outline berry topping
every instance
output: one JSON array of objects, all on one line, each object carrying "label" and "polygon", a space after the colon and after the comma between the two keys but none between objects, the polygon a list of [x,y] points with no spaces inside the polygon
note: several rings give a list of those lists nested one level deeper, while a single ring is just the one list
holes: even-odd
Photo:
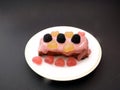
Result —
[{"label": "berry topping", "polygon": [[38,56],[36,56],[32,58],[32,60],[35,64],[40,65],[42,62],[42,57]]},{"label": "berry topping", "polygon": [[54,60],[54,56],[46,56],[45,61],[45,62],[49,64],[53,64]]},{"label": "berry topping", "polygon": [[73,57],[69,57],[67,61],[67,66],[75,66],[77,63],[76,59]]},{"label": "berry topping", "polygon": [[49,34],[45,34],[43,39],[45,43],[46,42],[50,42],[52,40],[52,36]]},{"label": "berry topping", "polygon": [[57,49],[58,46],[55,40],[53,40],[47,44],[47,47],[50,49]]},{"label": "berry topping", "polygon": [[73,43],[66,43],[63,48],[64,52],[67,52],[68,53],[74,50],[74,46]]},{"label": "berry topping", "polygon": [[65,66],[65,62],[63,58],[59,58],[55,61],[55,65],[58,66],[62,67]]},{"label": "berry topping", "polygon": [[71,38],[73,36],[73,32],[65,32],[65,36],[69,38]]},{"label": "berry topping", "polygon": [[51,34],[54,38],[55,37],[60,33],[57,31],[52,31]]},{"label": "berry topping", "polygon": [[80,43],[80,39],[81,39],[79,35],[78,34],[74,34],[71,40],[72,42],[76,44]]},{"label": "berry topping", "polygon": [[59,43],[64,43],[66,39],[65,38],[64,34],[60,33],[59,35],[58,33],[57,40]]}]

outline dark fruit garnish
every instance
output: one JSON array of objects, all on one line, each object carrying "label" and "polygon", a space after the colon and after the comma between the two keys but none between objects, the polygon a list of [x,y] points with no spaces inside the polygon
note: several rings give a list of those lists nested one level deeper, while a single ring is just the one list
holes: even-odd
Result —
[{"label": "dark fruit garnish", "polygon": [[52,40],[52,36],[49,34],[45,34],[43,39],[45,43],[46,42],[50,42]]},{"label": "dark fruit garnish", "polygon": [[66,39],[65,40],[65,35],[61,33],[59,35],[58,33],[57,40],[59,43],[64,43]]},{"label": "dark fruit garnish", "polygon": [[80,37],[78,34],[74,34],[71,40],[72,42],[76,44],[80,43],[81,38]]}]

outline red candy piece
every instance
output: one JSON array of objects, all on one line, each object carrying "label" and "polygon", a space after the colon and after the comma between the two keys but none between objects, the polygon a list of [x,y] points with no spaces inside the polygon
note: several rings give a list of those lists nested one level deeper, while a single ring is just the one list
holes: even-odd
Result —
[{"label": "red candy piece", "polygon": [[38,56],[36,56],[32,58],[32,60],[35,64],[39,65],[42,64],[42,57]]},{"label": "red candy piece", "polygon": [[83,32],[79,32],[78,33],[80,36],[84,36],[86,34]]},{"label": "red candy piece", "polygon": [[55,65],[58,66],[62,67],[65,66],[65,62],[63,58],[59,58],[55,61]]},{"label": "red candy piece", "polygon": [[76,59],[73,57],[69,57],[67,61],[67,66],[75,66],[77,63]]},{"label": "red candy piece", "polygon": [[54,60],[54,56],[46,56],[45,61],[45,62],[49,64],[53,64]]}]

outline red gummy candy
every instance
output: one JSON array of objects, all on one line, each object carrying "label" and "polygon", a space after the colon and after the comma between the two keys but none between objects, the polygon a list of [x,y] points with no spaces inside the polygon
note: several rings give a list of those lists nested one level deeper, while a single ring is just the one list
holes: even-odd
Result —
[{"label": "red gummy candy", "polygon": [[45,58],[45,62],[49,64],[53,64],[54,60],[54,56],[46,56]]},{"label": "red gummy candy", "polygon": [[69,57],[67,61],[67,66],[75,66],[77,63],[76,59],[73,57]]},{"label": "red gummy candy", "polygon": [[62,67],[65,66],[65,62],[63,58],[59,58],[55,61],[55,65],[58,66]]},{"label": "red gummy candy", "polygon": [[36,56],[32,58],[32,60],[35,64],[39,65],[42,64],[42,57],[38,56]]}]

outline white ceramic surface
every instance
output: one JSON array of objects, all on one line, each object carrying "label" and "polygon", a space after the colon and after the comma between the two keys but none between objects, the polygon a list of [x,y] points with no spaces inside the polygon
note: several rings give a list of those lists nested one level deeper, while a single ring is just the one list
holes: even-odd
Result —
[{"label": "white ceramic surface", "polygon": [[[51,80],[62,81],[66,81],[73,80],[84,77],[85,76],[92,72],[98,65],[99,64],[101,59],[102,53],[101,47],[99,43],[95,37],[89,33],[85,31],[78,28],[67,26],[55,26],[57,27],[53,27],[45,29],[39,32],[32,37],[28,42],[25,48],[25,55],[26,61],[32,70],[38,74],[39,75],[43,77]],[[77,65],[75,66],[69,67],[65,66],[67,67],[58,67],[54,65],[50,65],[44,62],[40,65],[36,65],[36,64],[32,62],[32,58],[35,56],[38,56],[38,48],[41,36],[42,38],[44,34],[52,32],[53,31],[58,31],[62,33],[66,32],[67,31],[73,31],[74,33],[78,33],[80,31],[85,32],[85,34],[88,40],[89,44],[89,48],[91,49],[91,53],[88,57],[83,60],[79,61]]]}]

